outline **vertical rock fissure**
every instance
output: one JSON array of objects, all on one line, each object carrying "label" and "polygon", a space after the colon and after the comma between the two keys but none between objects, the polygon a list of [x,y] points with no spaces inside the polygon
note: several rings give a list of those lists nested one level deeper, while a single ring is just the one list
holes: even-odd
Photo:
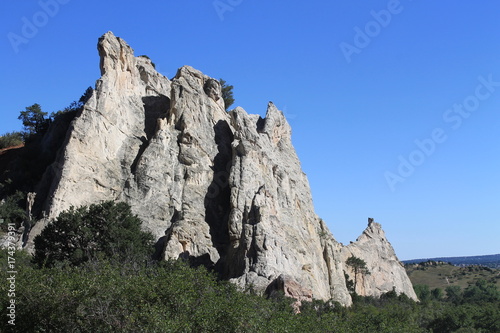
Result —
[{"label": "vertical rock fissure", "polygon": [[172,231],[177,222],[182,219],[182,213],[175,208],[173,208],[173,212],[170,221],[170,225],[165,231],[165,235],[158,239],[154,246],[155,250],[154,254],[152,256],[152,260],[161,260],[165,258],[165,249],[167,244],[170,240],[172,235]]},{"label": "vertical rock fissure", "polygon": [[170,108],[170,98],[164,95],[159,95],[157,96],[147,96],[142,98],[144,105],[145,117],[144,122],[145,126],[144,130],[148,141],[153,137],[156,131],[157,127],[157,123],[158,119],[166,117],[168,112]]},{"label": "vertical rock fissure", "polygon": [[325,262],[327,268],[328,284],[330,286],[330,290],[331,289],[333,285],[332,276],[332,268],[330,263],[330,259],[328,255],[328,253],[327,246],[324,246],[323,254],[323,258]]},{"label": "vertical rock fissure", "polygon": [[136,155],[131,165],[130,170],[133,175],[135,175],[137,170],[137,166],[139,162],[141,157],[144,153],[148,146],[157,129],[157,122],[159,118],[167,117],[166,116],[170,107],[170,99],[166,96],[161,95],[157,96],[147,96],[142,98],[144,105],[144,130],[146,137],[142,136],[140,139],[142,142]]},{"label": "vertical rock fissure", "polygon": [[256,203],[256,198],[259,193],[264,189],[264,185],[262,185],[255,194],[253,199],[251,208],[248,215],[247,226],[252,229],[251,234],[251,238],[250,245],[247,251],[246,256],[248,260],[249,270],[254,272],[254,266],[257,262],[258,257],[257,240],[256,238],[258,233],[257,226],[260,221],[260,215],[261,217],[260,208]]},{"label": "vertical rock fissure", "polygon": [[231,144],[234,140],[234,136],[231,129],[226,121],[221,120],[214,126],[215,140],[218,152],[213,161],[213,177],[204,199],[205,213],[205,222],[209,225],[212,242],[221,257],[216,265],[215,269],[221,273],[224,269],[224,265],[230,241],[228,226],[230,209],[231,211],[230,200],[231,192],[229,184],[229,179],[232,163],[232,149]]}]

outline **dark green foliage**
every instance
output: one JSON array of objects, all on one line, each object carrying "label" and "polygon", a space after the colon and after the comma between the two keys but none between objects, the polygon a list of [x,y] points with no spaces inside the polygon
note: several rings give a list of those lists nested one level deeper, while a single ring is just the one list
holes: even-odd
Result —
[{"label": "dark green foliage", "polygon": [[484,280],[479,280],[473,285],[471,285],[464,290],[463,295],[462,303],[471,303],[494,302],[500,302],[500,292],[496,285],[489,283]]},{"label": "dark green foliage", "polygon": [[[281,295],[271,299],[238,291],[236,287],[228,282],[220,281],[203,267],[190,268],[185,261],[153,262],[131,258],[122,262],[105,259],[89,261],[78,266],[58,266],[51,268],[41,268],[31,263],[29,256],[20,251],[14,254],[16,260],[16,326],[9,327],[6,320],[0,321],[0,332],[253,332],[298,332],[373,333],[468,332],[495,333],[500,332],[500,302],[492,299],[456,305],[447,301],[431,300],[425,303],[417,303],[391,290],[379,298],[358,296],[357,302],[347,309],[332,301],[326,302],[318,300],[303,303],[300,314],[294,314],[291,306],[292,300]],[[1,283],[0,288],[0,316],[6,319],[8,283]],[[4,250],[0,254],[0,279],[7,280],[6,254]],[[489,296],[491,285],[481,284],[478,288]]]},{"label": "dark green foliage", "polygon": [[351,279],[350,279],[348,274],[346,273],[344,273],[344,276],[346,284],[347,289],[351,294],[355,294],[354,281]]},{"label": "dark green foliage", "polygon": [[346,264],[352,268],[353,268],[354,271],[360,273],[369,274],[369,270],[367,269],[366,262],[360,258],[354,256],[351,256],[346,260]]},{"label": "dark green foliage", "polygon": [[[351,255],[346,261],[346,265],[352,268],[354,272],[355,277],[354,278],[353,285],[353,289],[351,289],[355,292],[356,291],[356,287],[357,279],[358,274],[370,274],[370,272],[367,267],[365,261],[355,256]],[[346,281],[348,285],[348,289],[349,287],[349,281],[350,281],[346,275]]]},{"label": "dark green foliage", "polygon": [[9,147],[18,146],[24,143],[23,136],[22,132],[18,132],[14,131],[14,132],[7,133],[1,136],[0,137],[0,149],[8,148]]},{"label": "dark green foliage", "polygon": [[223,101],[224,99],[225,110],[227,111],[231,105],[233,105],[235,101],[233,97],[233,88],[235,88],[231,85],[227,85],[225,80],[219,78],[219,82],[221,86],[222,95]]},{"label": "dark green foliage", "polygon": [[446,300],[449,302],[456,304],[460,304],[462,301],[462,291],[460,287],[458,286],[450,286],[445,289],[446,295]]},{"label": "dark green foliage", "polygon": [[462,292],[461,288],[456,286],[451,286],[446,288],[446,302],[427,304],[432,304],[435,315],[426,326],[434,332],[500,332],[500,293],[495,284],[486,282],[485,280],[479,280],[475,284],[468,287]]},{"label": "dark green foliage", "polygon": [[[418,298],[421,302],[428,302],[432,300],[442,300],[444,297],[444,291],[440,288],[435,288],[431,290],[428,285],[414,285],[414,290]],[[459,286],[458,289],[460,290]]]},{"label": "dark green foliage", "polygon": [[413,288],[418,298],[421,302],[426,302],[430,300],[431,298],[431,294],[430,289],[428,285],[414,285]]},{"label": "dark green foliage", "polygon": [[444,293],[442,289],[440,288],[435,288],[431,290],[431,297],[436,300],[440,300],[444,297]]},{"label": "dark green foliage", "polygon": [[22,227],[21,226],[26,217],[26,213],[24,208],[26,200],[26,195],[20,191],[16,191],[13,195],[9,196],[5,199],[3,203],[0,203],[0,220],[1,224],[0,227],[2,231],[7,231],[9,223],[14,223],[16,228]]},{"label": "dark green foliage", "polygon": [[141,221],[131,213],[130,207],[124,203],[116,203],[109,201],[101,204],[95,204],[78,208],[73,207],[63,212],[52,222],[34,239],[35,247],[34,262],[41,266],[51,267],[57,262],[69,263],[73,265],[79,265],[90,260],[102,258],[113,258],[121,262],[137,256],[146,257],[152,250],[152,244],[153,238],[151,234],[141,230]]},{"label": "dark green foliage", "polygon": [[[195,269],[189,267],[182,261],[143,265],[129,263],[125,265],[102,260],[75,267],[40,269],[28,266],[21,269],[17,278],[18,284],[23,286],[16,295],[17,307],[17,320],[15,328],[17,332],[215,332],[292,332],[296,321],[287,300],[275,301],[267,300],[261,297],[244,294],[236,290],[235,286],[226,282],[217,282],[216,278],[203,267]],[[2,298],[0,314],[5,318],[6,300]],[[5,296],[5,284],[1,284],[0,291]],[[5,327],[7,321],[1,320],[0,325]]]},{"label": "dark green foliage", "polygon": [[89,86],[85,91],[80,98],[78,102],[80,107],[84,105],[90,99],[92,95],[94,90],[93,88]]},{"label": "dark green foliage", "polygon": [[469,304],[445,308],[443,312],[427,326],[434,332],[441,332],[445,333],[450,332],[500,332],[500,307],[490,304],[486,304],[480,306]]},{"label": "dark green foliage", "polygon": [[46,119],[47,113],[43,112],[40,105],[35,103],[33,105],[26,107],[24,111],[21,111],[18,118],[22,121],[24,128],[25,134],[25,140],[33,136],[38,135],[43,135],[48,128],[49,124],[49,120],[47,117]]}]

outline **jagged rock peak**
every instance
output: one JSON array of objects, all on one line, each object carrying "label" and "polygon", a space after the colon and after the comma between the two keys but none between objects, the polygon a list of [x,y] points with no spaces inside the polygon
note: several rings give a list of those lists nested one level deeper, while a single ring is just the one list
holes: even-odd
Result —
[{"label": "jagged rock peak", "polygon": [[366,263],[369,273],[356,275],[352,269],[347,267],[346,272],[355,283],[357,294],[365,296],[373,296],[377,297],[386,292],[394,289],[398,294],[403,293],[416,300],[417,298],[410,281],[402,264],[398,259],[392,246],[387,239],[380,223],[375,222],[373,218],[369,218],[367,227],[354,243],[352,243],[342,249],[343,262],[345,262],[349,256],[354,256],[363,259]]},{"label": "jagged rock peak", "polygon": [[105,75],[108,71],[132,71],[134,68],[134,51],[124,40],[116,36],[110,31],[99,38],[98,47],[99,55],[101,60],[100,65],[101,75]]},{"label": "jagged rock peak", "polygon": [[[351,297],[347,289],[344,273],[349,271],[344,262],[349,255],[355,255],[366,261],[372,273],[359,283],[358,294],[377,295],[395,288],[415,298],[411,284],[379,224],[372,222],[357,242],[345,247],[336,241],[323,221],[315,214],[309,184],[291,141],[291,129],[283,114],[270,101],[265,118],[249,114],[241,107],[225,112],[219,81],[189,66],[181,67],[171,81],[157,72],[147,57],[135,57],[132,48],[109,32],[99,39],[98,46],[102,77],[97,81],[94,93],[70,127],[56,162],[47,170],[37,196],[38,204],[52,218],[71,206],[80,206],[112,199],[129,203],[148,229],[158,237],[156,258],[184,258],[194,265],[205,265],[241,287],[264,292],[270,283],[284,274],[315,298],[332,299],[346,305],[351,304]],[[43,219],[31,229],[28,246],[32,246],[32,240],[49,222]]]}]

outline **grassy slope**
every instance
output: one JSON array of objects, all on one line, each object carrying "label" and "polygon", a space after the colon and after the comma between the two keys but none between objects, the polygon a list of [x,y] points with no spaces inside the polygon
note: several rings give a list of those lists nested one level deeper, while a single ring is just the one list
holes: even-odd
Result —
[{"label": "grassy slope", "polygon": [[470,284],[475,283],[478,279],[483,279],[496,284],[500,289],[500,269],[491,269],[486,267],[478,266],[459,267],[451,265],[447,263],[430,264],[426,263],[420,264],[409,264],[405,266],[408,275],[413,285],[428,285],[431,289],[438,288],[445,288],[453,285],[465,288]]}]

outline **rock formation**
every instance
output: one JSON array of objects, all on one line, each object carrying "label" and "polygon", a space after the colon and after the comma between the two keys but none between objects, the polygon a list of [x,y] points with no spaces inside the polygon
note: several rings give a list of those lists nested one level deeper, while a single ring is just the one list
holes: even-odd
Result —
[{"label": "rock formation", "polygon": [[[147,57],[135,57],[131,48],[121,39],[108,32],[98,40],[102,76],[97,82],[95,91],[71,125],[57,160],[46,173],[47,195],[37,195],[36,199],[50,219],[71,206],[85,205],[111,199],[127,202],[159,240],[160,255],[165,258],[188,258],[191,262],[212,268],[241,287],[250,287],[262,292],[282,274],[311,291],[314,298],[334,300],[346,305],[352,304],[344,276],[346,257],[352,254],[365,259],[373,273],[359,284],[358,293],[362,295],[376,295],[394,289],[416,299],[410,282],[378,224],[372,223],[357,242],[346,247],[336,241],[323,221],[315,214],[308,182],[291,142],[291,129],[282,112],[269,102],[266,118],[247,114],[241,107],[226,113],[219,82],[188,66],[180,68],[172,81],[159,74]],[[41,221],[31,229],[30,241],[39,233],[48,222]]]},{"label": "rock formation", "polygon": [[348,257],[353,256],[364,260],[369,273],[355,275],[352,268],[346,267],[344,268],[350,279],[355,282],[356,292],[360,295],[377,297],[386,292],[394,288],[397,292],[403,291],[412,298],[416,298],[415,294],[408,291],[412,291],[412,285],[401,262],[397,258],[394,250],[391,245],[387,240],[380,224],[369,218],[368,226],[356,241],[342,248],[342,263],[346,261]]}]

